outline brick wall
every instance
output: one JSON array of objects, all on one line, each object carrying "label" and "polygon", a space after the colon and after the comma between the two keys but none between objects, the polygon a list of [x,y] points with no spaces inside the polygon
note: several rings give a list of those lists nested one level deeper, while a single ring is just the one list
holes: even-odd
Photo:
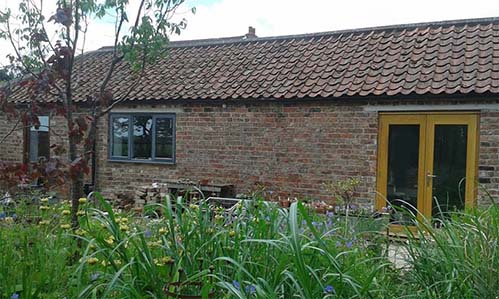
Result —
[{"label": "brick wall", "polygon": [[[362,181],[359,190],[359,198],[362,203],[371,203],[375,196],[377,136],[378,116],[376,111],[366,111],[365,106],[392,105],[402,107],[407,104],[427,105],[427,101],[405,101],[349,102],[303,102],[296,104],[267,102],[244,104],[234,102],[173,105],[150,106],[123,106],[117,111],[172,112],[176,113],[176,165],[111,162],[107,160],[108,150],[108,122],[107,118],[100,123],[100,134],[98,140],[98,188],[106,194],[131,192],[138,186],[174,179],[209,180],[215,183],[227,183],[234,184],[238,193],[248,192],[256,182],[265,182],[268,189],[285,196],[329,199],[322,186],[323,182],[340,180],[356,176]],[[483,190],[487,190],[496,200],[499,196],[499,104],[497,109],[482,109],[480,117],[480,145],[479,166],[480,192],[479,203],[483,205],[490,202]],[[22,130],[17,130],[0,145],[0,161],[22,161]],[[51,143],[64,143],[65,122],[64,118],[51,118]],[[12,126],[12,121],[0,114],[0,131],[7,132]],[[432,100],[432,104],[447,104],[455,102]],[[432,110],[432,106],[428,104],[428,110]]]},{"label": "brick wall", "polygon": [[15,127],[14,131],[0,144],[0,161],[13,162],[21,162],[23,158],[23,136],[22,123],[16,124],[16,120],[10,119],[5,115],[0,112],[0,140],[3,140],[6,135]]},{"label": "brick wall", "polygon": [[[341,180],[353,176],[360,178],[359,197],[366,202],[374,199],[376,163],[377,114],[364,112],[362,105],[350,104],[313,103],[296,105],[282,104],[267,104],[242,105],[244,104],[210,105],[161,106],[153,108],[154,112],[176,112],[176,165],[133,164],[107,161],[107,139],[102,137],[99,149],[99,188],[107,193],[118,191],[131,191],[137,186],[170,179],[187,178],[194,180],[209,180],[216,183],[226,183],[235,184],[237,193],[246,192],[257,182],[268,183],[268,190],[272,190],[284,196],[320,198],[327,200],[328,196],[322,186],[323,182]],[[107,122],[102,124],[102,128],[107,131]],[[147,108],[139,107],[136,111]]]}]

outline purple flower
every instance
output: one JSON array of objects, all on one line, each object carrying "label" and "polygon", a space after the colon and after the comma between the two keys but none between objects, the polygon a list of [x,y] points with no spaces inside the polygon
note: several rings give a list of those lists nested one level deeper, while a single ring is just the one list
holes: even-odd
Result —
[{"label": "purple flower", "polygon": [[347,248],[351,248],[353,245],[353,241],[348,241],[347,243],[346,241],[346,246]]},{"label": "purple flower", "polygon": [[267,216],[265,218],[266,221],[270,222],[270,218],[271,217]]},{"label": "purple flower", "polygon": [[327,285],[324,289],[324,293],[328,294],[332,294],[335,293],[335,290],[333,286],[329,285]]},{"label": "purple flower", "polygon": [[334,217],[334,213],[331,211],[327,211],[326,215],[329,219],[330,218]]},{"label": "purple flower", "polygon": [[150,230],[146,230],[144,233],[144,235],[146,238],[150,238],[152,235],[151,231]]},{"label": "purple flower", "polygon": [[97,272],[92,274],[91,275],[90,277],[91,281],[94,281],[98,279],[100,275],[101,274]]},{"label": "purple flower", "polygon": [[340,247],[341,246],[341,242],[340,241],[336,241],[336,247]]},{"label": "purple flower", "polygon": [[240,290],[241,287],[239,282],[235,280],[234,281],[233,279],[232,284],[237,290]]},{"label": "purple flower", "polygon": [[252,294],[256,293],[256,287],[253,285],[249,285],[245,287],[245,289],[246,293],[251,295]]},{"label": "purple flower", "polygon": [[19,299],[19,294],[15,293],[11,295],[10,299]]}]

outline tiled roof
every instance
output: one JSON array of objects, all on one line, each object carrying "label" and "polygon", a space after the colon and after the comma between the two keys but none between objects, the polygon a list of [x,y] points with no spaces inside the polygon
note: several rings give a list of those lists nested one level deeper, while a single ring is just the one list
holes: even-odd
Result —
[{"label": "tiled roof", "polygon": [[[243,37],[170,43],[168,58],[146,69],[145,76],[130,96],[130,100],[191,99],[273,99],[330,98],[405,95],[413,94],[424,95],[486,93],[499,93],[499,18],[490,18],[404,25],[289,36],[243,39]],[[94,94],[104,76],[111,57],[109,47],[82,55],[78,60],[77,68],[79,83],[75,95],[77,100],[84,100],[86,95]],[[116,97],[126,92],[133,81],[128,66],[121,64],[110,83]]]}]

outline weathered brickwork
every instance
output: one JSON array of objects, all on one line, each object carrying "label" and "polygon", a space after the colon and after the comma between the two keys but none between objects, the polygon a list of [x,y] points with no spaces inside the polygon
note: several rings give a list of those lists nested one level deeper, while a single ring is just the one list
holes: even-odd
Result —
[{"label": "weathered brickwork", "polygon": [[[229,104],[224,107],[220,105],[201,105],[167,106],[155,107],[154,112],[176,112],[176,165],[159,165],[107,162],[107,140],[102,137],[99,149],[99,188],[106,192],[133,190],[137,186],[170,179],[187,178],[194,180],[208,180],[212,182],[235,184],[237,192],[246,192],[257,182],[268,184],[268,190],[272,190],[284,196],[320,198],[326,199],[327,195],[321,184],[327,181],[344,179],[353,176],[361,178],[360,199],[370,199],[374,197],[376,162],[377,114],[364,112],[361,105],[321,104],[266,104],[257,105]],[[107,123],[102,126],[107,131]]]},{"label": "weathered brickwork", "polygon": [[[358,199],[362,203],[372,204],[375,194],[378,127],[378,111],[366,109],[366,107],[393,105],[403,109],[404,105],[428,105],[428,111],[432,111],[432,105],[458,104],[446,101],[418,101],[338,102],[316,102],[282,103],[266,101],[192,103],[156,105],[125,106],[118,108],[117,112],[154,112],[176,113],[176,163],[171,165],[117,162],[108,161],[108,118],[103,119],[99,126],[97,165],[97,188],[107,194],[133,192],[137,187],[157,182],[187,178],[194,181],[205,180],[215,183],[235,184],[237,194],[251,190],[256,182],[266,183],[268,189],[284,197],[330,199],[322,185],[324,182],[342,180],[354,176],[361,180]],[[497,109],[481,109],[480,120],[479,180],[481,190],[487,190],[497,202],[499,195],[499,104]],[[22,161],[23,135],[19,128],[0,147],[0,161]],[[50,119],[51,133],[51,144],[64,142],[65,122],[62,117]],[[0,114],[0,132],[7,132],[13,124]],[[490,202],[484,192],[480,191],[479,204],[485,205]]]},{"label": "weathered brickwork", "polygon": [[479,164],[478,168],[480,186],[479,195],[479,203],[483,205],[490,204],[490,196],[497,203],[499,203],[499,106],[497,111],[482,111],[480,121],[480,147]]},{"label": "weathered brickwork", "polygon": [[[23,157],[23,136],[22,123],[18,123],[16,126],[16,121],[8,118],[8,117],[0,112],[0,140],[4,141],[0,143],[0,161],[13,162],[18,162],[22,161]],[[4,139],[8,133],[10,134],[5,140]]]}]

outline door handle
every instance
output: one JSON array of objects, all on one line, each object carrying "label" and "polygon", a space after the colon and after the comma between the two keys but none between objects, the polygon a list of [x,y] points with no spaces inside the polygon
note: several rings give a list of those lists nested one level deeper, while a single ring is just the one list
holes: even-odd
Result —
[{"label": "door handle", "polygon": [[437,177],[438,176],[431,174],[429,171],[426,175],[427,184],[429,184],[432,179]]}]

